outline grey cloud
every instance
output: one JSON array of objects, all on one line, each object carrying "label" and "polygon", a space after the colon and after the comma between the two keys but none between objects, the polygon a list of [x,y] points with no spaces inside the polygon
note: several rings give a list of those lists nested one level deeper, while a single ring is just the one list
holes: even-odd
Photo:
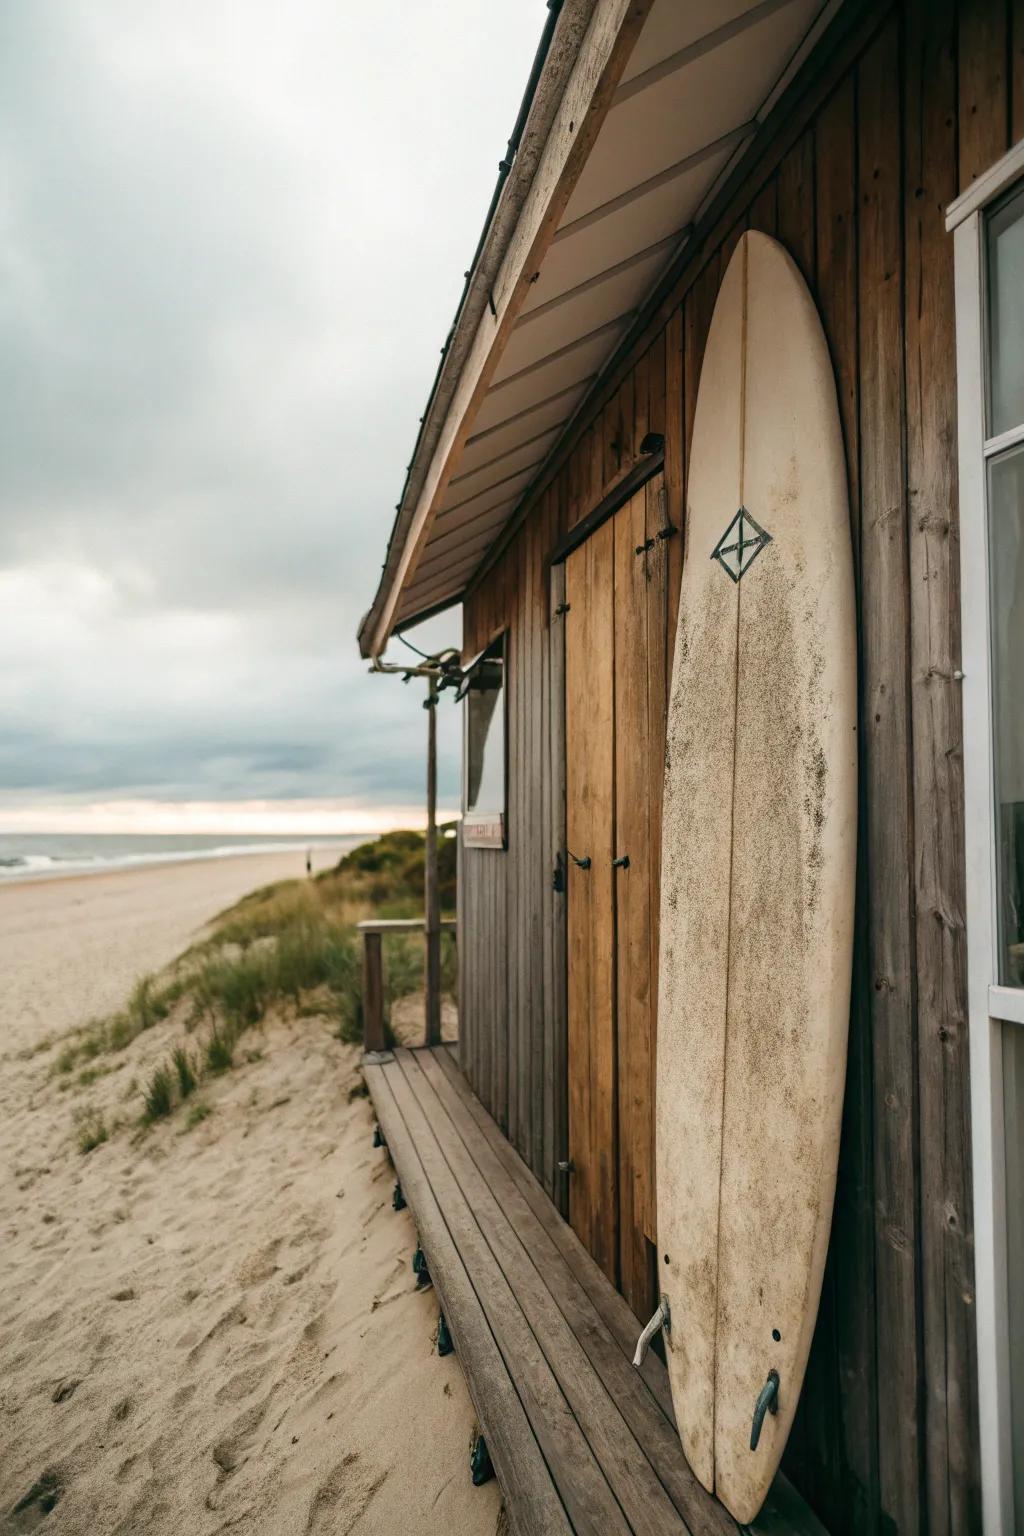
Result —
[{"label": "grey cloud", "polygon": [[[290,7],[219,0],[11,1],[0,14],[0,794],[134,794],[166,798],[357,797],[382,805],[421,797],[423,717],[410,688],[367,676],[355,653],[354,631],[374,586],[415,429],[542,22],[542,7],[446,0],[378,8],[307,0]],[[459,724],[449,708],[442,731],[445,794],[454,800]],[[430,626],[436,643],[458,637],[456,616]]]}]

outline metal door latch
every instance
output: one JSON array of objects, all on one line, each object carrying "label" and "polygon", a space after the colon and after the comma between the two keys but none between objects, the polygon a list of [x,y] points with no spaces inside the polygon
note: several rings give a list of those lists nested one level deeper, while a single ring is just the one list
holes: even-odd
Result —
[{"label": "metal door latch", "polygon": [[628,869],[630,865],[630,860],[628,854],[613,858],[612,865],[613,868],[619,868]]},{"label": "metal door latch", "polygon": [[670,1332],[670,1311],[668,1299],[664,1294],[660,1300],[658,1308],[644,1328],[639,1336],[632,1364],[635,1368],[640,1369],[653,1339],[659,1328],[663,1328],[666,1332]]},{"label": "metal door latch", "polygon": [[759,1394],[754,1409],[750,1440],[750,1451],[757,1450],[765,1414],[769,1412],[773,1415],[777,1414],[780,1379],[778,1372],[772,1368],[768,1374],[766,1381]]},{"label": "metal door latch", "polygon": [[575,1170],[574,1162],[571,1158],[566,1160],[561,1160],[556,1163],[556,1168],[559,1173],[563,1175],[571,1175]]},{"label": "metal door latch", "polygon": [[564,863],[561,855],[559,852],[556,856],[552,879],[552,889],[557,894],[562,894],[565,890],[565,872]]},{"label": "metal door latch", "polygon": [[583,870],[587,870],[591,868],[591,860],[590,856],[586,856],[578,857],[569,850],[567,850],[569,859],[578,867]]}]

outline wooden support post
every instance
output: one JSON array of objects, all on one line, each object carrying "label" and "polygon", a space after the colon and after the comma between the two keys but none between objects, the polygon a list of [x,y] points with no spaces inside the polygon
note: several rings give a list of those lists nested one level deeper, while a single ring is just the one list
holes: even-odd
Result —
[{"label": "wooden support post", "polygon": [[441,1041],[440,912],[440,900],[438,884],[436,806],[437,776],[437,714],[438,690],[436,678],[432,675],[428,681],[427,818],[424,891],[425,901],[426,964],[426,1044],[431,1047]]},{"label": "wooden support post", "polygon": [[364,1048],[366,1052],[380,1052],[385,1050],[383,977],[382,964],[382,936],[380,932],[363,931],[363,1016]]}]

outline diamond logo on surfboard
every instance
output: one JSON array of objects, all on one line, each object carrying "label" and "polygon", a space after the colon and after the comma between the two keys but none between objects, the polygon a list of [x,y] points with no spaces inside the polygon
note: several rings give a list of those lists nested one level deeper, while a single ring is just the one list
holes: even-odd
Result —
[{"label": "diamond logo on surfboard", "polygon": [[719,562],[734,582],[739,582],[765,545],[771,541],[771,535],[761,527],[746,509],[741,506],[716,545],[711,557]]}]

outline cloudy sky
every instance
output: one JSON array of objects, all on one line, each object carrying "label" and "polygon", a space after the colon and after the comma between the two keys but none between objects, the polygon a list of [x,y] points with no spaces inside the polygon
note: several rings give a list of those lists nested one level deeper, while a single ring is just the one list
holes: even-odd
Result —
[{"label": "cloudy sky", "polygon": [[[290,0],[5,0],[0,22],[0,828],[273,826],[300,810],[310,825],[379,825],[422,803],[424,716],[411,684],[366,676],[353,635],[372,594],[417,425],[544,21],[544,0]],[[448,804],[457,803],[458,714],[449,701],[443,713],[443,783]],[[429,646],[459,641],[458,614],[427,627]]]}]

